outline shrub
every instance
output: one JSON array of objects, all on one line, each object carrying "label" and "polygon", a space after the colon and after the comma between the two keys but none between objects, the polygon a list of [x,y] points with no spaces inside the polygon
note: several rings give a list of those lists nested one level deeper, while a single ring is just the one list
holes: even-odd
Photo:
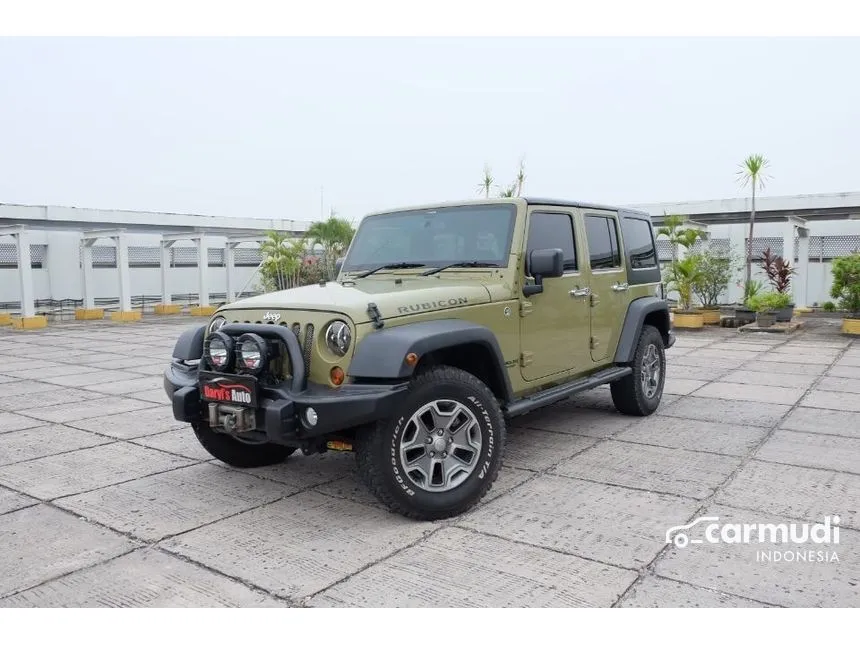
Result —
[{"label": "shrub", "polygon": [[833,312],[837,309],[836,308],[835,304],[831,301],[827,301],[822,305],[822,309],[826,312]]},{"label": "shrub", "polygon": [[855,250],[853,254],[835,259],[832,266],[833,284],[831,290],[831,296],[839,299],[840,307],[848,312],[849,317],[856,318],[860,317],[860,251]]},{"label": "shrub", "polygon": [[684,258],[675,260],[670,264],[669,274],[668,287],[677,291],[679,295],[679,308],[683,311],[691,311],[692,305],[693,289],[698,285],[700,278],[699,263],[701,258],[696,254],[692,254]]},{"label": "shrub", "polygon": [[791,302],[790,296],[788,294],[776,292],[765,292],[755,295],[749,299],[748,306],[758,313],[766,313],[775,311],[789,306]]},{"label": "shrub", "polygon": [[732,269],[731,257],[710,249],[705,250],[697,256],[698,279],[692,289],[704,308],[712,308],[717,305],[720,297],[727,288],[731,277]]},{"label": "shrub", "polygon": [[791,277],[796,273],[795,269],[791,267],[789,262],[785,261],[783,257],[772,253],[769,247],[763,253],[760,259],[760,265],[765,272],[769,281],[777,293],[788,293],[790,285]]},{"label": "shrub", "polygon": [[752,280],[744,284],[744,304],[747,308],[752,309],[750,301],[760,293],[764,285],[759,280]]}]

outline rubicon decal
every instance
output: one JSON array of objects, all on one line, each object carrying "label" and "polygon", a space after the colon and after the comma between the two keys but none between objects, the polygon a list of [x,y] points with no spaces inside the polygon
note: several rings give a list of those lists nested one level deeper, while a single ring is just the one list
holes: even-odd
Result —
[{"label": "rubicon decal", "polygon": [[468,299],[464,297],[457,297],[444,300],[433,301],[413,304],[398,307],[398,314],[416,313],[422,311],[451,307],[463,306],[468,304]]},{"label": "rubicon decal", "polygon": [[251,391],[249,387],[241,384],[231,384],[225,383],[213,382],[203,385],[203,395],[206,399],[228,402],[250,404],[252,401]]}]

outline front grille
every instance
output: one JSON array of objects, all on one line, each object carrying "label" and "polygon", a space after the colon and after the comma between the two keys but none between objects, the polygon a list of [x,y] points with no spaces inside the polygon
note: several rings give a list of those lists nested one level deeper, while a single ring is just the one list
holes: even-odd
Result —
[{"label": "front grille", "polygon": [[[305,373],[309,375],[312,348],[313,344],[315,328],[312,323],[304,324],[304,333],[302,338],[302,324],[298,322],[289,323],[287,322],[279,322],[278,325],[284,327],[289,327],[299,341],[302,351]],[[233,319],[230,323],[262,324],[275,325],[276,323],[272,321],[254,320],[243,320]],[[284,376],[290,375],[292,371],[288,368],[289,360],[285,360]]]}]

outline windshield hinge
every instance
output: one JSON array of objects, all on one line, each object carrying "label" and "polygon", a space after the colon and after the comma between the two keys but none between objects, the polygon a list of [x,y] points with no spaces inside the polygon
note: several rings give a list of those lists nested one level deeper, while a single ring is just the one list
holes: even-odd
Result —
[{"label": "windshield hinge", "polygon": [[380,329],[384,327],[384,322],[381,315],[380,311],[375,303],[372,302],[368,304],[367,311],[368,315],[373,322],[374,329]]}]

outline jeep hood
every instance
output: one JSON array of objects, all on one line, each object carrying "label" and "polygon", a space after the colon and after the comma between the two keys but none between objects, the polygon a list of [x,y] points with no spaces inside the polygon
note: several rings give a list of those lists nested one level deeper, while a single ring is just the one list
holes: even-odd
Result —
[{"label": "jeep hood", "polygon": [[348,315],[356,325],[370,320],[367,310],[369,303],[375,303],[383,319],[389,319],[424,312],[487,303],[491,301],[490,294],[486,287],[473,281],[467,283],[455,280],[398,276],[399,283],[394,279],[362,279],[344,284],[333,282],[311,285],[255,296],[225,305],[219,310],[293,310],[338,312]]}]

